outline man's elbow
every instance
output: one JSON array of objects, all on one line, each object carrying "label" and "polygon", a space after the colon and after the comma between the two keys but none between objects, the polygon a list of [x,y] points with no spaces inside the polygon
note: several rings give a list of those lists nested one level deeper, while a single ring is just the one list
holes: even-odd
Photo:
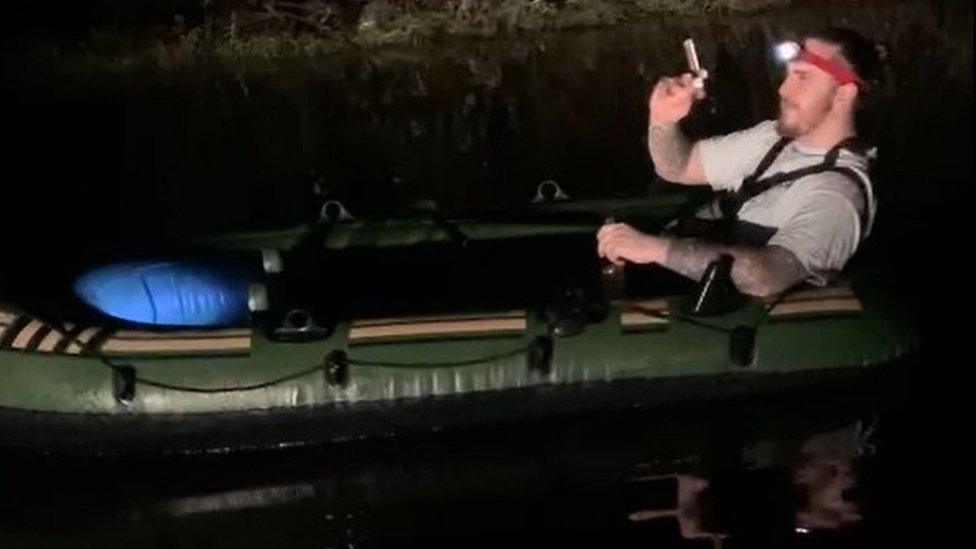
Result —
[{"label": "man's elbow", "polygon": [[687,184],[689,183],[685,175],[684,171],[671,170],[661,167],[655,166],[655,174],[662,180],[668,183],[677,184]]},{"label": "man's elbow", "polygon": [[778,246],[771,246],[755,250],[750,250],[746,253],[738,253],[732,269],[732,275],[733,281],[740,292],[753,296],[764,298],[780,294],[807,277],[807,271],[801,264],[793,253],[786,249]]},{"label": "man's elbow", "polygon": [[733,272],[733,282],[737,288],[741,293],[760,298],[766,298],[785,291],[790,284],[769,269],[764,268],[760,265],[750,265],[738,273]]},{"label": "man's elbow", "polygon": [[786,289],[781,285],[765,282],[755,281],[749,283],[738,285],[737,286],[740,292],[744,294],[759,298],[768,298],[781,292]]},{"label": "man's elbow", "polygon": [[701,167],[690,161],[680,166],[671,166],[654,164],[654,170],[655,174],[664,181],[676,184],[689,185],[699,185],[706,184],[707,181]]},{"label": "man's elbow", "polygon": [[677,176],[673,171],[669,170],[664,167],[654,163],[654,171],[657,176],[661,179],[667,182],[676,182],[675,180]]}]

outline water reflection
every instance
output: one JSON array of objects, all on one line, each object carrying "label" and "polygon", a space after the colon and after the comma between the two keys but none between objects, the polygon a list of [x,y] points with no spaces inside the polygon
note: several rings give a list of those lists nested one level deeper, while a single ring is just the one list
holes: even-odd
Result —
[{"label": "water reflection", "polygon": [[124,543],[165,548],[197,547],[214,543],[237,547],[265,547],[284,537],[289,547],[487,547],[511,539],[548,546],[559,544],[623,547],[762,547],[794,545],[859,532],[874,512],[864,497],[860,479],[884,448],[878,434],[877,403],[862,390],[828,399],[811,394],[788,394],[762,401],[714,403],[709,409],[661,409],[500,426],[385,441],[366,441],[259,454],[80,461],[35,456],[16,461],[0,454],[5,497],[0,500],[0,545],[7,547],[49,547]]},{"label": "water reflection", "polygon": [[[858,432],[850,437],[849,428],[836,433],[832,433],[815,438],[808,442],[807,450],[793,471],[793,483],[803,495],[796,513],[796,531],[802,533],[818,530],[837,530],[859,523],[863,517],[860,501],[849,499],[858,484],[855,461],[864,454],[864,442],[856,446],[856,457],[845,453],[849,448],[845,442],[863,440]],[[853,426],[862,432],[860,423]]]},{"label": "water reflection", "polygon": [[[724,547],[725,540],[771,534],[786,538],[790,533],[802,536],[853,529],[863,518],[863,502],[856,495],[859,468],[876,450],[870,439],[876,428],[876,420],[871,422],[857,421],[839,429],[811,436],[793,450],[789,442],[764,440],[742,448],[743,468],[637,477],[630,481],[647,489],[648,494],[659,492],[662,484],[670,489],[670,504],[631,511],[627,519],[635,522],[664,520],[676,520],[681,537],[686,540],[708,540],[713,548]],[[787,459],[781,468],[776,466],[774,456]]]}]

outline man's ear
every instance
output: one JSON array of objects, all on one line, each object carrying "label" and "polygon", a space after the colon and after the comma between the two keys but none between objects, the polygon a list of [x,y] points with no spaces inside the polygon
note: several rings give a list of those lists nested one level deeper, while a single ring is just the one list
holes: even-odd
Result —
[{"label": "man's ear", "polygon": [[835,96],[835,100],[845,103],[851,104],[856,100],[859,91],[857,85],[853,83],[839,85]]}]

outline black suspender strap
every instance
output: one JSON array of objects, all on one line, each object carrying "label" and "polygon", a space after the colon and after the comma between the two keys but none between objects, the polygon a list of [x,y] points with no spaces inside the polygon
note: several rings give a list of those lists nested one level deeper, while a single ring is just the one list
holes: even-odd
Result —
[{"label": "black suspender strap", "polygon": [[754,181],[759,179],[769,168],[782,151],[792,140],[792,138],[785,137],[781,137],[767,152],[761,160],[753,174],[747,178],[747,181],[751,180]]},{"label": "black suspender strap", "polygon": [[841,150],[845,148],[858,152],[862,151],[864,147],[863,143],[855,137],[847,137],[829,150],[821,163],[788,172],[782,172],[760,179],[782,151],[793,140],[785,137],[777,141],[762,159],[754,173],[746,178],[736,192],[726,194],[720,198],[719,204],[724,217],[734,221],[745,202],[774,187],[806,176],[825,171],[837,171],[855,179],[858,188],[864,197],[865,211],[861,212],[863,222],[867,220],[868,196],[863,179],[853,170],[836,166]]},{"label": "black suspender strap", "polygon": [[728,192],[722,195],[719,200],[719,205],[724,217],[728,219],[732,219],[737,218],[737,215],[743,204],[753,196],[745,197],[744,192],[753,187],[758,180],[769,168],[782,151],[793,139],[786,137],[781,137],[766,153],[760,161],[753,173],[745,178],[739,190],[735,192]]},{"label": "black suspender strap", "polygon": [[868,144],[856,136],[851,136],[842,140],[829,151],[825,156],[825,160],[829,160],[832,164],[836,164],[836,162],[842,149],[846,149],[862,156],[866,154],[867,149],[869,148]]}]

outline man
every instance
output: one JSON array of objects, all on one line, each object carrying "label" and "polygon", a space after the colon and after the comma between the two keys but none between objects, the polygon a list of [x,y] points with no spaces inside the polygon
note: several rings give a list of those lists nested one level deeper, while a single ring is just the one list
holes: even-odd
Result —
[{"label": "man", "polygon": [[737,133],[690,143],[677,125],[691,110],[695,91],[691,74],[661,79],[650,94],[648,145],[656,173],[665,180],[686,185],[709,185],[725,195],[696,213],[694,217],[669,226],[669,234],[659,236],[644,234],[623,223],[608,224],[598,231],[598,254],[614,263],[655,263],[695,280],[700,279],[708,264],[724,253],[733,256],[732,280],[741,292],[758,296],[774,295],[804,281],[823,286],[839,273],[870,230],[876,206],[867,173],[869,160],[854,147],[856,108],[870,88],[869,80],[878,66],[878,52],[870,42],[849,30],[831,28],[805,37],[797,56],[787,64],[786,77],[779,88],[780,106],[778,117]]}]

